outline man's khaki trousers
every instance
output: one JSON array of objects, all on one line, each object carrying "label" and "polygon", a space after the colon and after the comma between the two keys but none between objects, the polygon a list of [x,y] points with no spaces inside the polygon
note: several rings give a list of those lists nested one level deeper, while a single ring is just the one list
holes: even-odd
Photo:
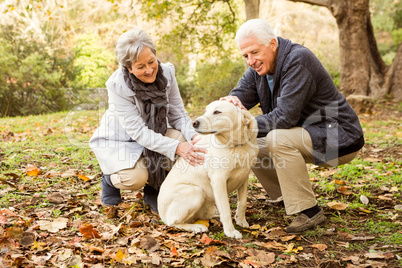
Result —
[{"label": "man's khaki trousers", "polygon": [[[259,148],[258,160],[252,170],[266,191],[271,199],[275,200],[282,196],[287,214],[289,215],[301,212],[316,205],[316,199],[310,182],[306,164],[314,162],[312,143],[310,135],[306,130],[300,127],[288,129],[278,129],[270,131],[266,137],[257,139]],[[349,162],[355,158],[358,152],[356,152],[334,159],[321,166],[338,166]]]}]

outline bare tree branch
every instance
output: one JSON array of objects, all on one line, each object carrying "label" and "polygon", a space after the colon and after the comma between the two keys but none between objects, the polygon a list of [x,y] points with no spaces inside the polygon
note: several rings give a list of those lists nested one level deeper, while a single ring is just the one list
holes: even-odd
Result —
[{"label": "bare tree branch", "polygon": [[289,1],[296,2],[300,2],[309,4],[314,5],[326,7],[329,7],[330,3],[330,0],[287,0]]}]

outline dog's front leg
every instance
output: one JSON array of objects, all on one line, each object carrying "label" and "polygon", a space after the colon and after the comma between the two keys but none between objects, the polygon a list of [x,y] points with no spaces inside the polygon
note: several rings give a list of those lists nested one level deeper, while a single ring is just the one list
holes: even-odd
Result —
[{"label": "dog's front leg", "polygon": [[226,236],[238,239],[242,238],[242,234],[239,231],[235,230],[231,217],[231,213],[228,195],[226,181],[227,176],[216,176],[211,179],[211,183],[214,195],[215,201],[219,211],[220,215],[220,219],[223,225],[224,232]]},{"label": "dog's front leg", "polygon": [[248,180],[246,179],[243,185],[242,184],[238,190],[238,202],[236,214],[235,218],[237,225],[242,226],[240,227],[248,228],[249,226],[248,222],[246,220],[245,216],[247,204],[247,192]]}]

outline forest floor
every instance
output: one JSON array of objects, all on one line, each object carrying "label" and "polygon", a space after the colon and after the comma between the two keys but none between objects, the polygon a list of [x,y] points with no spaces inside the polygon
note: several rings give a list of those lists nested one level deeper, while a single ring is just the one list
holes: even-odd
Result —
[{"label": "forest floor", "polygon": [[[261,185],[251,173],[249,181],[247,219],[250,225],[248,229],[236,227],[244,237],[237,240],[225,236],[218,218],[202,223],[209,225],[209,232],[201,234],[190,233],[168,227],[143,203],[142,190],[136,192],[122,191],[124,202],[117,207],[111,208],[100,205],[100,183],[101,173],[95,157],[88,147],[88,141],[97,126],[102,115],[102,111],[81,111],[35,116],[0,119],[0,267],[269,267],[402,267],[402,177],[401,173],[402,157],[402,109],[399,103],[379,103],[373,113],[359,116],[365,132],[366,144],[355,160],[348,164],[335,168],[320,168],[309,165],[310,179],[319,203],[328,219],[325,224],[299,235],[289,235],[283,230],[292,220],[294,216],[287,216],[282,205],[268,203]],[[233,213],[236,207],[236,194],[230,194]],[[193,119],[202,113],[200,109],[189,112]]]}]

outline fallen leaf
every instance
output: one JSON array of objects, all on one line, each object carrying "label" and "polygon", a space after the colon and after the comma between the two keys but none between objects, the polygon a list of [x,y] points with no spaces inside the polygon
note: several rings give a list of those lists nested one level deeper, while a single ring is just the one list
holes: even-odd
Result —
[{"label": "fallen leaf", "polygon": [[383,253],[383,255],[385,258],[386,259],[392,259],[396,256],[391,252],[385,252],[387,253]]},{"label": "fallen leaf", "polygon": [[64,196],[60,193],[56,193],[49,195],[47,198],[47,200],[51,203],[60,204],[65,202],[65,200]]},{"label": "fallen leaf", "polygon": [[322,171],[318,174],[322,177],[327,177],[335,174],[338,170],[339,169],[331,169],[330,167],[330,169],[323,171]]},{"label": "fallen leaf", "polygon": [[284,236],[280,237],[280,239],[282,242],[286,242],[294,239],[300,239],[300,237],[296,235],[287,235],[289,236]]},{"label": "fallen leaf", "polygon": [[323,244],[315,244],[311,245],[311,247],[316,248],[321,251],[325,251],[323,250],[327,249],[327,245]]},{"label": "fallen leaf", "polygon": [[25,167],[27,174],[27,176],[30,176],[35,177],[41,174],[42,172],[39,168],[33,165],[29,164],[28,164],[26,168]]},{"label": "fallen leaf", "polygon": [[346,232],[342,232],[338,231],[338,235],[345,239],[351,239],[355,237],[355,236],[351,234]]},{"label": "fallen leaf", "polygon": [[135,228],[140,226],[143,224],[139,221],[134,221],[130,223],[130,228]]},{"label": "fallen leaf", "polygon": [[268,234],[273,237],[280,237],[288,235],[288,233],[287,232],[282,229],[284,228],[278,227],[274,227],[276,228],[272,228],[268,230],[267,229]]},{"label": "fallen leaf", "polygon": [[286,250],[283,252],[288,253],[293,253],[291,252],[297,253],[302,250],[303,250],[303,247],[299,246],[300,247],[295,248],[293,243],[290,243],[290,244],[286,246]]},{"label": "fallen leaf", "polygon": [[78,174],[78,177],[84,181],[89,181],[90,179],[84,175]]},{"label": "fallen leaf", "polygon": [[75,177],[76,175],[76,170],[72,169],[71,169],[69,170],[68,170],[62,173],[60,176],[63,178]]},{"label": "fallen leaf", "polygon": [[207,249],[204,255],[201,260],[202,264],[206,267],[214,267],[223,263],[224,261],[224,260],[220,258],[220,254],[218,249],[216,246],[212,246]]},{"label": "fallen leaf", "polygon": [[367,205],[369,202],[369,200],[366,196],[362,195],[360,196],[360,200],[363,204]]},{"label": "fallen leaf", "polygon": [[246,259],[264,267],[275,262],[275,253],[271,252],[266,252],[262,250],[258,250],[252,248],[247,250],[247,254],[249,255]]},{"label": "fallen leaf", "polygon": [[0,214],[11,216],[18,216],[10,210],[8,209],[2,209],[1,211],[0,209]]},{"label": "fallen leaf", "polygon": [[52,221],[43,220],[37,221],[37,223],[40,227],[40,230],[45,230],[50,232],[55,233],[67,227],[68,218],[57,218]]},{"label": "fallen leaf", "polygon": [[350,240],[359,241],[364,241],[371,240],[375,239],[375,237],[370,236],[366,237],[355,237]]},{"label": "fallen leaf", "polygon": [[20,176],[18,174],[12,173],[5,173],[4,176],[9,176],[13,177],[14,180],[19,179],[20,179]]},{"label": "fallen leaf", "polygon": [[193,223],[194,224],[200,224],[206,226],[208,229],[209,227],[209,220],[198,220]]},{"label": "fallen leaf", "polygon": [[159,249],[160,245],[156,239],[152,237],[148,236],[146,236],[141,239],[140,246],[141,248],[147,250],[148,252],[152,252],[158,249]]},{"label": "fallen leaf", "polygon": [[392,188],[391,186],[390,192],[394,193],[399,191],[398,187],[394,186]]},{"label": "fallen leaf", "polygon": [[10,228],[6,228],[6,237],[7,237],[20,241],[23,236],[24,230],[19,227],[8,227]]},{"label": "fallen leaf", "polygon": [[251,226],[248,228],[252,230],[257,230],[261,229],[261,226],[259,224],[255,224]]},{"label": "fallen leaf", "polygon": [[35,235],[31,232],[24,232],[22,237],[21,240],[21,245],[25,247],[31,246],[35,241]]},{"label": "fallen leaf", "polygon": [[118,262],[122,262],[126,255],[124,251],[122,251],[124,250],[120,248],[116,253],[116,255],[114,259]]},{"label": "fallen leaf", "polygon": [[30,248],[33,250],[41,251],[45,249],[42,247],[46,245],[46,243],[42,242],[34,241],[33,246]]},{"label": "fallen leaf", "polygon": [[174,247],[171,247],[171,255],[174,256],[178,256],[178,253],[176,247],[172,246]]},{"label": "fallen leaf", "polygon": [[334,183],[340,185],[346,185],[346,182],[344,181],[340,181],[336,179],[335,179]]},{"label": "fallen leaf", "polygon": [[81,225],[79,229],[79,230],[83,235],[84,238],[101,238],[101,234],[100,236],[97,230],[96,230],[92,224],[88,224],[84,223],[86,224]]},{"label": "fallen leaf", "polygon": [[340,202],[330,202],[326,204],[328,205],[327,206],[333,209],[338,210],[345,210],[347,207],[347,205]]},{"label": "fallen leaf", "polygon": [[371,252],[364,254],[365,257],[371,259],[385,259],[385,257],[382,253],[374,252]]},{"label": "fallen leaf", "polygon": [[345,257],[340,260],[345,261],[351,261],[353,264],[358,265],[360,264],[360,260],[359,256],[347,256],[349,257]]},{"label": "fallen leaf", "polygon": [[268,249],[282,250],[283,251],[287,249],[287,246],[283,244],[279,243],[275,241],[271,241],[264,243],[262,246]]},{"label": "fallen leaf", "polygon": [[382,159],[381,158],[367,157],[362,159],[364,160],[362,161],[377,162],[382,162]]},{"label": "fallen leaf", "polygon": [[7,224],[7,220],[5,216],[4,215],[0,215],[0,225],[4,225]]},{"label": "fallen leaf", "polygon": [[353,193],[349,192],[347,188],[343,186],[341,186],[341,187],[337,189],[337,192],[342,194],[345,195],[350,195]]},{"label": "fallen leaf", "polygon": [[390,197],[386,195],[380,195],[379,194],[378,199],[383,200],[391,201],[394,200]]},{"label": "fallen leaf", "polygon": [[339,246],[346,247],[344,248],[349,248],[349,242],[335,241],[335,243]]},{"label": "fallen leaf", "polygon": [[218,240],[214,240],[209,237],[208,236],[208,235],[204,233],[201,239],[201,242],[205,243],[207,245],[226,245],[226,242]]},{"label": "fallen leaf", "polygon": [[104,249],[100,247],[94,246],[89,244],[85,244],[86,247],[92,252],[98,252],[102,253],[105,252],[105,249]]},{"label": "fallen leaf", "polygon": [[359,210],[363,212],[368,214],[372,213],[372,212],[362,207],[358,207]]}]

